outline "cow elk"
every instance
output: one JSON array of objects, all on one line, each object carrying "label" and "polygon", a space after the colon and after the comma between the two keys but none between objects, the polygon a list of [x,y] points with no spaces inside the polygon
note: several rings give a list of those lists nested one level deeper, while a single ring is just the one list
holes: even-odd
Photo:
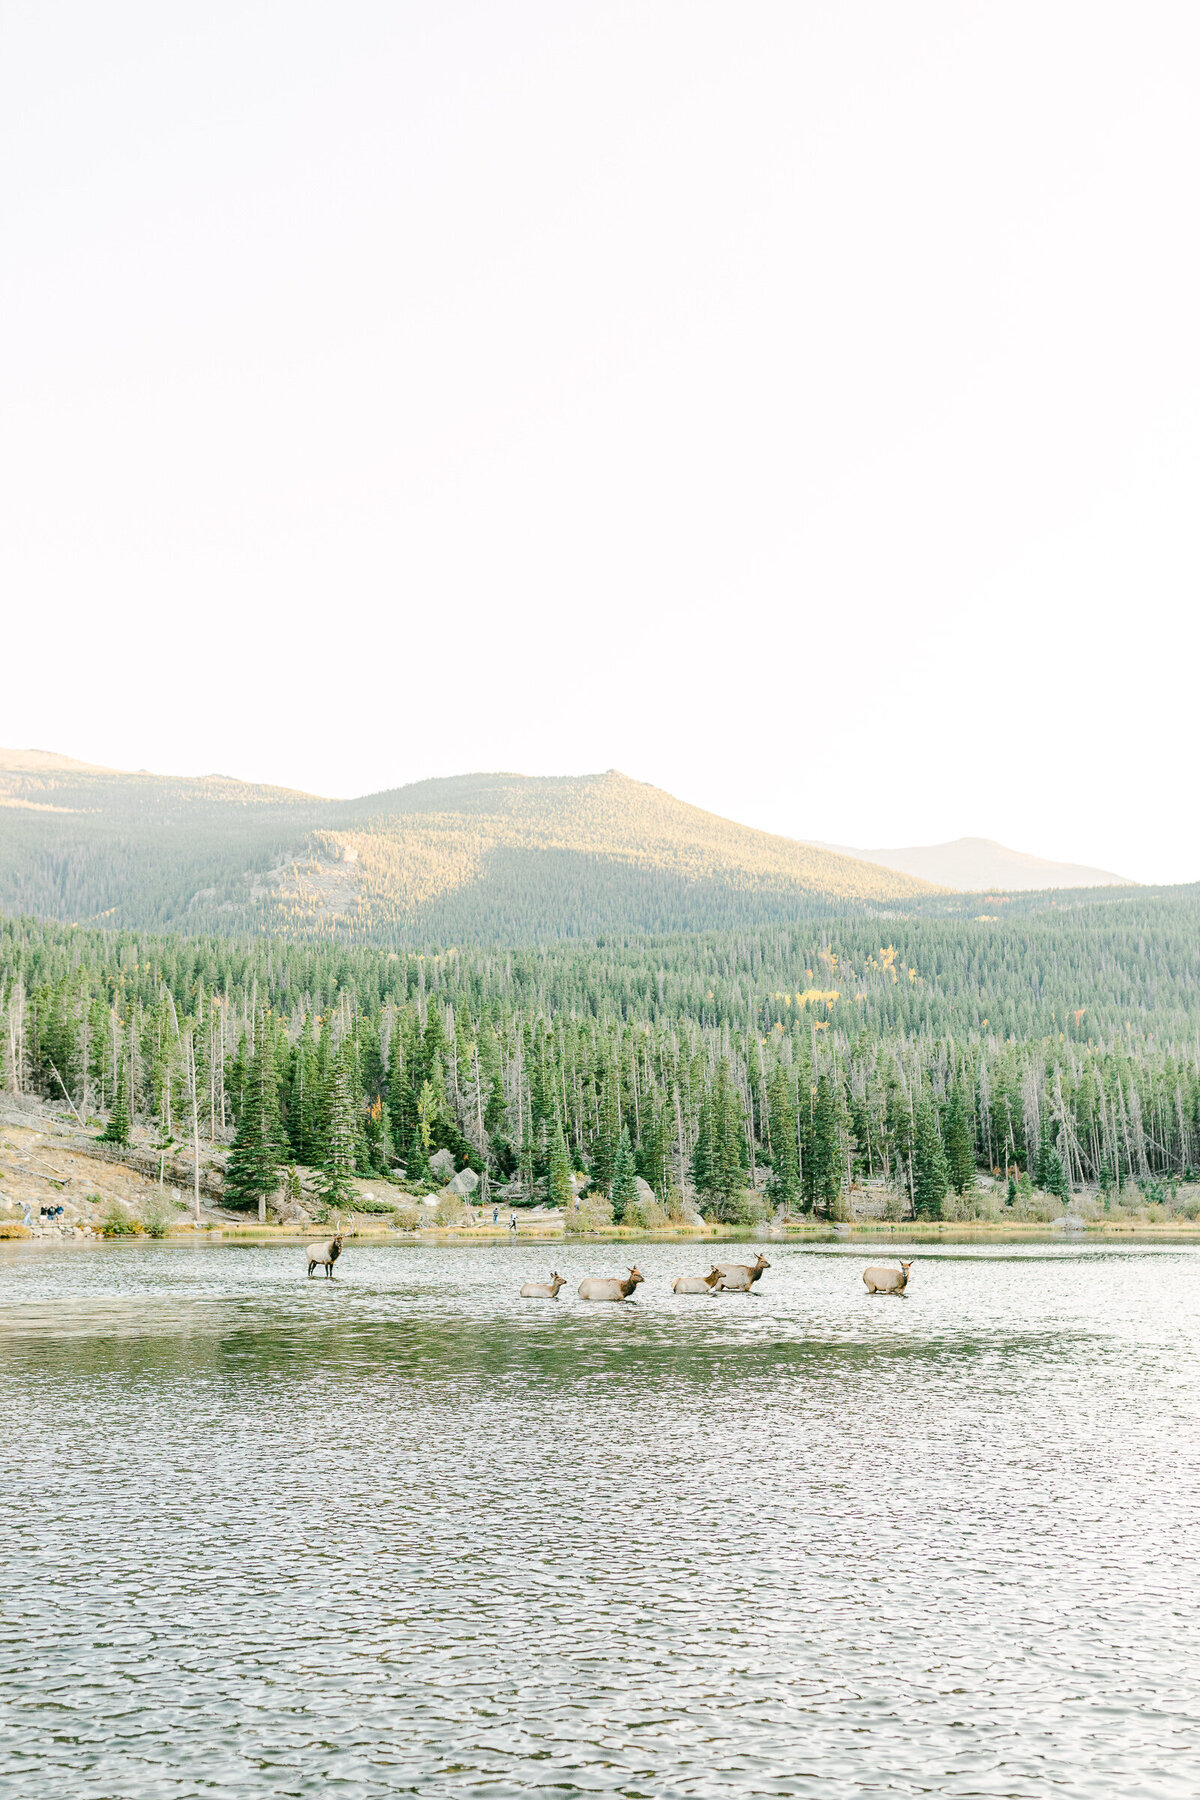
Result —
[{"label": "cow elk", "polygon": [[578,1292],[580,1298],[589,1301],[623,1302],[630,1299],[636,1286],[642,1283],[645,1278],[637,1268],[632,1267],[626,1280],[603,1278],[585,1278],[580,1284]]},{"label": "cow elk", "polygon": [[681,1276],[672,1282],[672,1293],[685,1295],[710,1294],[721,1279],[721,1270],[715,1264],[707,1276]]},{"label": "cow elk", "polygon": [[754,1265],[732,1264],[717,1265],[721,1278],[715,1292],[753,1292],[755,1283],[760,1280],[763,1272],[771,1266],[768,1260],[760,1253]]},{"label": "cow elk", "polygon": [[539,1298],[556,1300],[560,1289],[565,1285],[565,1278],[554,1271],[548,1283],[528,1282],[520,1288],[520,1298]]},{"label": "cow elk", "polygon": [[871,1266],[864,1270],[863,1279],[870,1294],[884,1293],[904,1297],[912,1262],[901,1260],[899,1270],[882,1266]]}]

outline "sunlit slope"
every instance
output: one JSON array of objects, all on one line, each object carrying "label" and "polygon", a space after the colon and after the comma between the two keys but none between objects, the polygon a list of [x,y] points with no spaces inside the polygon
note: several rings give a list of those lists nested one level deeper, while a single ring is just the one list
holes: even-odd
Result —
[{"label": "sunlit slope", "polygon": [[308,913],[312,928],[320,929],[337,916],[360,921],[371,935],[415,941],[519,941],[616,931],[691,929],[787,917],[832,902],[889,903],[933,892],[928,884],[727,821],[612,770],[603,775],[552,778],[481,774],[427,782],[349,803],[347,826],[315,834],[311,864],[279,878],[279,903]]},{"label": "sunlit slope", "polygon": [[[188,779],[99,769],[48,753],[0,752],[0,909],[74,921],[174,927],[189,922],[197,912],[227,903],[243,909],[249,873],[302,850],[308,830],[327,819],[331,802],[280,788],[244,783],[219,775]],[[195,899],[201,890],[210,890],[203,903]]]},{"label": "sunlit slope", "polygon": [[77,765],[0,771],[0,909],[87,922],[233,930],[255,929],[377,943],[524,942],[599,933],[707,929],[796,918],[836,905],[911,902],[937,891],[924,881],[726,821],[616,772],[580,777],[462,776],[342,802],[214,776],[190,779],[101,771]]}]

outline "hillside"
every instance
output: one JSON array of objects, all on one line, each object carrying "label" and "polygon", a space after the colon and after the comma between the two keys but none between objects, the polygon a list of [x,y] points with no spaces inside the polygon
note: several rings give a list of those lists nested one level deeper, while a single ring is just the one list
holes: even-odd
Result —
[{"label": "hillside", "polygon": [[251,929],[387,944],[545,940],[605,933],[707,929],[794,919],[838,907],[912,902],[935,891],[923,881],[729,822],[619,773],[550,778],[478,774],[425,782],[352,800],[336,800],[215,776],[185,778],[103,771],[60,759],[30,769],[9,754],[0,775],[0,909],[81,923],[236,931]]},{"label": "hillside", "polygon": [[844,856],[901,872],[936,885],[971,892],[997,891],[1009,892],[1135,885],[1123,876],[1077,864],[1043,859],[984,838],[964,837],[941,844],[889,849],[859,849],[828,845],[820,846]]}]

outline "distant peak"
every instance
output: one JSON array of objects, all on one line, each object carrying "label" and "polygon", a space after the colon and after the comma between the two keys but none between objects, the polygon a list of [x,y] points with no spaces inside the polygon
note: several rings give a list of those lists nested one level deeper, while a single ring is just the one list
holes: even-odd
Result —
[{"label": "distant peak", "polygon": [[0,772],[17,773],[43,773],[64,772],[112,774],[122,772],[105,766],[92,764],[72,758],[61,753],[34,748],[0,748]]}]

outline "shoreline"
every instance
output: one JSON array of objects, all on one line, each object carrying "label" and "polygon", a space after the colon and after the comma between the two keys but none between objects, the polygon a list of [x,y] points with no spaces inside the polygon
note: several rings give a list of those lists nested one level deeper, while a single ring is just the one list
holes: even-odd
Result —
[{"label": "shoreline", "polygon": [[[507,1227],[433,1227],[401,1232],[386,1224],[360,1226],[346,1235],[351,1241],[417,1245],[494,1247],[500,1244],[643,1243],[865,1243],[883,1238],[910,1243],[1038,1241],[1064,1244],[1135,1238],[1151,1241],[1200,1241],[1200,1223],[1091,1221],[1085,1229],[1064,1230],[1052,1224],[998,1221],[910,1222],[864,1221],[834,1226],[822,1223],[789,1225],[768,1230],[731,1226],[677,1227],[654,1231],[608,1227],[585,1233],[567,1233],[560,1228],[536,1225],[513,1234]],[[3,1235],[0,1248],[56,1246],[78,1247],[127,1243],[178,1245],[212,1242],[298,1244],[329,1239],[331,1227],[220,1223],[172,1228],[159,1240],[146,1234],[107,1238],[92,1232],[81,1238]]]}]

